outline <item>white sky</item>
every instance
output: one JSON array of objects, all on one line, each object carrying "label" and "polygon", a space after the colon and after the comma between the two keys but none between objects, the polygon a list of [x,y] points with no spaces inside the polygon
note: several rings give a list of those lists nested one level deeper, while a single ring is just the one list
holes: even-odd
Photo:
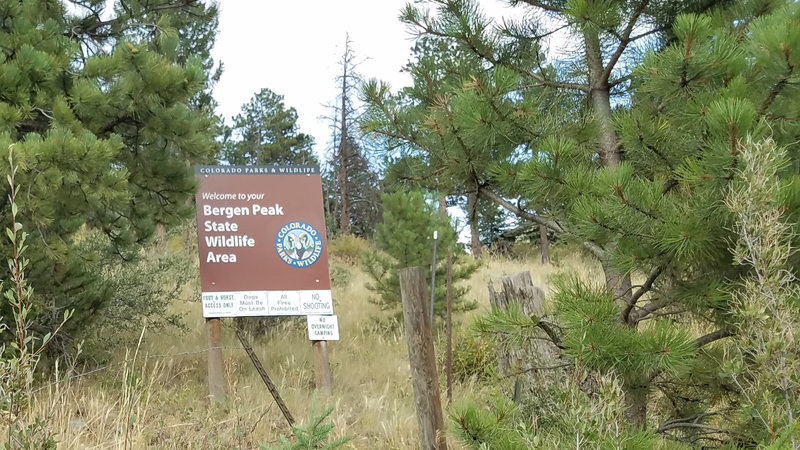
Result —
[{"label": "white sky", "polygon": [[[324,105],[333,103],[337,94],[335,79],[341,69],[338,63],[341,59],[347,32],[359,65],[358,70],[365,79],[376,78],[388,82],[394,90],[410,83],[410,78],[399,70],[410,59],[411,36],[398,17],[407,0],[349,0],[265,1],[221,0],[219,34],[212,54],[215,60],[224,62],[224,73],[214,92],[221,113],[229,123],[251,97],[264,87],[284,96],[284,104],[297,110],[300,131],[315,137],[317,153],[321,155],[326,149],[331,135],[330,120],[320,118],[331,113]],[[505,3],[498,0],[482,0],[482,7],[496,14],[506,10]]]}]

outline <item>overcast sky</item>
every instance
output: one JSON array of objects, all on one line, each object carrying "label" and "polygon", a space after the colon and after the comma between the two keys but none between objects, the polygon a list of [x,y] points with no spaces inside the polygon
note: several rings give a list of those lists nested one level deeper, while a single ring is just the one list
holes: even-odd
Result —
[{"label": "overcast sky", "polygon": [[[411,79],[399,70],[410,59],[411,37],[407,29],[397,18],[407,0],[344,0],[266,1],[225,0],[221,2],[219,32],[213,54],[215,59],[224,63],[224,73],[214,92],[222,114],[228,122],[253,95],[264,87],[284,96],[284,104],[298,111],[300,131],[314,136],[318,155],[325,151],[331,135],[330,120],[320,118],[331,114],[325,106],[334,102],[337,92],[335,79],[340,70],[340,62],[347,33],[359,64],[359,71],[365,79],[376,78],[387,82],[395,89],[408,84]],[[498,0],[483,0],[481,5],[494,14],[501,14],[505,9],[505,3]]]}]

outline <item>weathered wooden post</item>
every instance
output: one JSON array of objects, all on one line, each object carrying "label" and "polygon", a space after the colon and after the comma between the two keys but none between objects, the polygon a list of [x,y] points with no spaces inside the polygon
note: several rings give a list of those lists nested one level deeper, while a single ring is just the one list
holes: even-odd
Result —
[{"label": "weathered wooden post", "polygon": [[220,318],[207,318],[206,321],[209,339],[209,348],[207,356],[208,368],[208,380],[209,398],[216,403],[224,403],[226,399],[224,368],[224,362],[222,352],[222,336]]},{"label": "weathered wooden post", "polygon": [[315,380],[316,388],[323,392],[330,393],[332,389],[332,377],[328,358],[326,341],[315,340],[311,342],[314,350]]},{"label": "weathered wooden post", "polygon": [[399,275],[405,328],[413,388],[420,435],[421,450],[447,450],[436,367],[431,328],[428,316],[425,292],[426,286],[424,272],[420,267],[400,269]]}]

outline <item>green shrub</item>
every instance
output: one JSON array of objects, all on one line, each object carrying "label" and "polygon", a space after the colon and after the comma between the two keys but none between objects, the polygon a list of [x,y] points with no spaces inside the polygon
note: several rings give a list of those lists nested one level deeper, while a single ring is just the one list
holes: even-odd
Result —
[{"label": "green shrub", "polygon": [[539,244],[528,240],[520,240],[514,242],[511,246],[511,255],[516,259],[525,261],[532,260],[539,260],[541,257],[541,252]]},{"label": "green shrub", "polygon": [[[478,381],[489,381],[495,376],[495,370],[497,366],[497,346],[494,340],[475,336],[454,329],[453,340],[453,379],[462,383],[474,377]],[[440,351],[439,356],[439,364],[442,368],[440,373],[444,374],[446,365],[446,352]],[[439,348],[444,348],[444,342]]]},{"label": "green shrub", "polygon": [[18,168],[13,161],[13,145],[9,147],[8,160],[10,172],[7,176],[9,186],[10,226],[5,229],[5,235],[9,240],[11,251],[7,259],[10,275],[9,285],[0,286],[3,293],[4,304],[11,312],[12,324],[4,322],[10,317],[3,317],[0,322],[0,333],[8,333],[9,343],[0,345],[0,398],[0,415],[3,419],[5,441],[1,447],[7,449],[55,449],[57,443],[54,435],[50,430],[47,421],[38,417],[31,417],[27,410],[30,405],[32,387],[37,367],[45,350],[73,314],[73,310],[65,310],[58,319],[54,331],[41,336],[35,331],[31,321],[32,301],[34,294],[33,288],[29,285],[26,275],[31,268],[27,253],[27,233],[18,219],[17,195],[19,188],[15,183],[15,176]]},{"label": "green shrub", "polygon": [[292,425],[293,437],[293,441],[283,435],[279,435],[279,439],[280,446],[275,447],[259,442],[258,446],[260,450],[294,450],[317,449],[333,450],[341,447],[352,439],[350,436],[343,436],[328,443],[329,435],[334,428],[333,422],[323,423],[328,419],[334,408],[331,406],[322,412],[317,411],[317,397],[315,392],[312,398],[309,409],[309,418],[306,424],[297,424]]},{"label": "green shrub", "polygon": [[331,283],[333,287],[342,288],[347,287],[350,283],[352,277],[351,275],[350,268],[344,265],[336,264],[335,263],[330,265],[330,275]]},{"label": "green shrub", "polygon": [[328,245],[328,253],[331,258],[335,258],[346,264],[353,265],[358,264],[361,259],[363,254],[369,250],[371,246],[365,239],[351,235],[343,235],[331,240]]}]

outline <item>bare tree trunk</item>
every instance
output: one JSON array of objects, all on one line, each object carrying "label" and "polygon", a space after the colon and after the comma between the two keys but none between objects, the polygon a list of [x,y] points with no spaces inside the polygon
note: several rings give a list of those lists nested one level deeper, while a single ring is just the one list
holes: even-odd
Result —
[{"label": "bare tree trunk", "polygon": [[471,246],[472,254],[475,259],[482,259],[482,251],[479,233],[477,207],[478,195],[477,191],[468,194],[468,200],[467,204],[468,214],[468,220],[470,228],[471,238]]},{"label": "bare tree trunk", "polygon": [[[345,61],[343,65],[341,112],[341,127],[339,151],[339,176],[341,203],[340,230],[342,234],[349,234],[350,230],[350,222],[347,179],[347,166],[349,151],[349,146],[347,130],[347,107],[346,103],[347,87],[347,72],[348,66]],[[345,58],[347,58],[348,48],[345,51]]]},{"label": "bare tree trunk", "polygon": [[540,238],[541,260],[542,264],[550,264],[549,243],[548,232],[546,227],[539,225],[540,234]]},{"label": "bare tree trunk", "polygon": [[[533,368],[540,367],[554,367],[559,357],[555,347],[540,340],[530,339],[518,346],[511,347],[501,346],[497,350],[498,373],[503,376],[515,378],[514,401],[519,402],[523,397],[531,394],[534,390],[536,385],[541,383],[543,375]],[[543,313],[544,291],[533,285],[529,270],[502,277],[502,290],[496,291],[491,281],[488,286],[490,303],[493,307],[505,310],[513,303],[520,304],[525,315],[538,317]]]}]

